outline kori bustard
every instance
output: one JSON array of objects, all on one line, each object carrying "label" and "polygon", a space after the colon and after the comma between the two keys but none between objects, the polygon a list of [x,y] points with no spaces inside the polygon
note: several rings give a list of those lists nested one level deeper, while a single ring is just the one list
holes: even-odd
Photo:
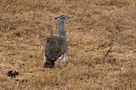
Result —
[{"label": "kori bustard", "polygon": [[55,18],[57,26],[58,32],[58,36],[52,36],[47,38],[45,50],[45,58],[44,67],[47,68],[53,68],[55,64],[55,61],[59,60],[66,59],[67,55],[67,38],[66,33],[64,29],[64,24],[65,20],[69,19],[70,17],[64,15],[60,15],[62,16],[59,16]]}]

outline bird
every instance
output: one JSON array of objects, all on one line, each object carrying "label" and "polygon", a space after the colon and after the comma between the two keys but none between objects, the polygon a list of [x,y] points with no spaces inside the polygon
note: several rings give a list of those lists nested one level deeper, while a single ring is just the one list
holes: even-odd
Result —
[{"label": "bird", "polygon": [[44,60],[45,58],[44,67],[47,68],[53,68],[55,65],[55,61],[59,60],[63,60],[64,58],[64,61],[67,57],[67,39],[66,32],[64,28],[64,24],[65,20],[71,19],[70,18],[69,16],[61,15],[56,17],[55,18],[58,32],[58,36],[52,36],[52,34],[49,38],[48,36],[46,43],[45,48]]}]

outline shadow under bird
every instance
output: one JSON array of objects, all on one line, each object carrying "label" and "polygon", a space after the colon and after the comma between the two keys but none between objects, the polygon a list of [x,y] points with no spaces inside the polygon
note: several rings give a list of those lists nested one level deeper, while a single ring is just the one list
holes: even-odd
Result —
[{"label": "shadow under bird", "polygon": [[53,68],[55,64],[55,61],[60,60],[65,60],[67,56],[67,40],[66,33],[64,29],[64,24],[65,20],[69,19],[70,17],[64,15],[60,15],[62,16],[59,16],[55,18],[57,25],[58,32],[58,36],[51,36],[47,38],[45,49],[45,54],[44,56],[45,60],[44,67],[47,68]]}]

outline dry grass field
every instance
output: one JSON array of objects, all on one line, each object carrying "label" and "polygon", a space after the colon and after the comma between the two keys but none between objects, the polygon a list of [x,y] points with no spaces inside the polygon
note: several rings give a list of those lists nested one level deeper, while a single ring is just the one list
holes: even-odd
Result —
[{"label": "dry grass field", "polygon": [[[136,0],[0,0],[0,90],[136,90]],[[54,17],[64,14],[72,17],[70,20],[66,21],[65,26],[68,36],[68,59],[65,63],[57,63],[53,69],[49,69],[43,68],[43,62],[44,47],[47,37],[50,36],[50,32],[47,28],[51,23],[55,36],[56,30],[57,32]],[[11,78],[6,75],[9,70],[15,70],[19,72],[19,74],[16,78]]]}]

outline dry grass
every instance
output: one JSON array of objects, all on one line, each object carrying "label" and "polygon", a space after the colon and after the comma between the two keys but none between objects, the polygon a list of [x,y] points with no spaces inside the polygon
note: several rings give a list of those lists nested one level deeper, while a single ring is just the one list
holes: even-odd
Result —
[{"label": "dry grass", "polygon": [[[136,0],[0,0],[0,90],[136,90]],[[55,33],[56,30],[54,21],[54,17],[62,14],[72,16],[72,19],[66,22],[66,29],[68,34],[69,54],[69,60],[64,63],[56,64],[55,69],[47,69],[43,68],[43,47],[47,37],[51,34],[47,29],[48,24],[52,24]],[[14,70],[19,71],[20,74],[15,78],[10,78],[5,74],[10,70]]]}]

